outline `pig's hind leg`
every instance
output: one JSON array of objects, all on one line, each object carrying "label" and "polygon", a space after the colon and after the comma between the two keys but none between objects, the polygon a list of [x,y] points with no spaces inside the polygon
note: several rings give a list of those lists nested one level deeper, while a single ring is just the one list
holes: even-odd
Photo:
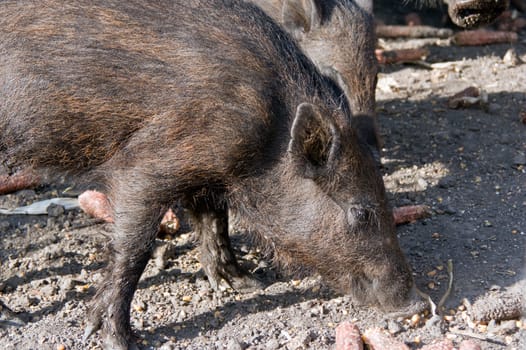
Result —
[{"label": "pig's hind leg", "polygon": [[155,240],[163,214],[168,208],[161,192],[157,190],[157,186],[146,177],[135,174],[120,174],[117,179],[126,179],[113,184],[109,193],[110,200],[113,204],[115,216],[115,229],[111,246],[111,258],[104,279],[98,286],[97,292],[92,301],[88,313],[88,320],[84,340],[98,330],[102,329],[105,349],[138,349],[131,332],[130,319],[130,310],[131,302],[139,280],[151,256]]},{"label": "pig's hind leg", "polygon": [[199,238],[200,258],[200,262],[206,275],[211,285],[214,290],[219,290],[222,283],[225,282],[234,289],[239,290],[250,290],[261,289],[263,284],[243,269],[238,263],[232,248],[228,234],[228,211],[224,208],[213,210],[190,210],[194,228]]}]

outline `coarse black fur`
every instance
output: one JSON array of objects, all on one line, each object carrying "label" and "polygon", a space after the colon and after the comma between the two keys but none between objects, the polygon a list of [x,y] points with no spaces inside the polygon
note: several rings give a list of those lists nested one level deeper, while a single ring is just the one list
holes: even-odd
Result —
[{"label": "coarse black fur", "polygon": [[0,162],[10,167],[46,169],[53,174],[97,174],[104,183],[114,212],[115,230],[112,241],[113,252],[103,281],[99,284],[88,315],[87,336],[102,327],[108,349],[134,348],[129,319],[130,305],[139,279],[149,259],[162,215],[174,201],[180,200],[193,218],[194,227],[202,239],[201,262],[211,281],[221,278],[243,277],[228,245],[228,210],[236,212],[257,239],[273,249],[280,263],[320,272],[334,288],[391,311],[416,303],[412,293],[414,285],[410,269],[399,246],[382,180],[368,146],[361,140],[351,122],[351,112],[340,88],[321,74],[284,31],[257,7],[235,0],[160,0],[152,1],[82,0],[0,1]]}]

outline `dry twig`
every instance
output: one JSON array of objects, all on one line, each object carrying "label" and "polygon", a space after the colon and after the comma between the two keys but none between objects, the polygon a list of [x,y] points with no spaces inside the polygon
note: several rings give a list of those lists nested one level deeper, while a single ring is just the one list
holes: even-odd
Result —
[{"label": "dry twig", "polygon": [[453,35],[453,31],[451,29],[437,28],[429,26],[417,25],[408,26],[398,25],[378,25],[376,28],[376,33],[378,37],[383,38],[447,38]]},{"label": "dry twig", "polygon": [[425,218],[430,216],[430,211],[428,206],[424,205],[413,205],[409,206],[405,206],[393,208],[393,216],[396,226],[401,224],[414,222],[420,219]]},{"label": "dry twig", "polygon": [[11,175],[0,175],[0,195],[5,194],[11,193],[22,189],[26,189],[31,188],[37,186],[40,182],[40,178],[36,174],[29,170],[22,170]]},{"label": "dry twig", "polygon": [[461,46],[475,46],[492,44],[503,43],[512,43],[517,42],[518,38],[517,33],[508,31],[493,31],[480,29],[478,30],[474,30],[464,31],[456,33],[453,37],[453,41],[456,45]]},{"label": "dry twig", "polygon": [[360,333],[358,327],[354,324],[348,321],[344,321],[337,326],[336,331],[336,350],[363,350],[363,344]]}]

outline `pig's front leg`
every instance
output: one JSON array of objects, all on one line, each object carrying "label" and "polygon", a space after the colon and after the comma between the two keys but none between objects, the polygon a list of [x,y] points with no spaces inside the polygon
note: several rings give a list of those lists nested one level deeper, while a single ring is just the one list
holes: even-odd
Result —
[{"label": "pig's front leg", "polygon": [[213,211],[198,212],[193,211],[191,215],[194,222],[194,226],[200,242],[200,262],[206,275],[213,289],[218,291],[223,281],[235,290],[252,290],[262,288],[262,283],[244,271],[238,263],[232,248],[228,234],[228,216],[226,208]]}]

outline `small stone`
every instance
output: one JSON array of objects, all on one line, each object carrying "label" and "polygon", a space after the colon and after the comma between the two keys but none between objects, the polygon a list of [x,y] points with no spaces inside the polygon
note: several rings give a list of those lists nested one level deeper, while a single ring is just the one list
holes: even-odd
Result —
[{"label": "small stone", "polygon": [[83,285],[77,285],[75,288],[76,291],[80,293],[87,292],[89,290],[90,286],[90,284],[85,284]]},{"label": "small stone", "polygon": [[410,322],[411,326],[415,327],[418,326],[421,320],[421,318],[419,314],[415,314],[411,317]]},{"label": "small stone", "polygon": [[309,344],[311,343],[315,336],[313,332],[311,331],[304,331],[295,337],[287,344],[287,348],[292,350],[309,348]]},{"label": "small stone", "polygon": [[51,203],[47,208],[47,210],[46,210],[49,217],[58,217],[64,214],[65,210],[63,206],[57,204]]},{"label": "small stone", "polygon": [[514,48],[509,48],[503,57],[503,61],[506,65],[511,67],[519,65],[523,63],[519,56],[517,54]]},{"label": "small stone", "polygon": [[280,348],[280,345],[278,340],[276,339],[269,339],[265,345],[265,349],[272,350],[276,350]]},{"label": "small stone", "polygon": [[12,224],[7,221],[4,221],[0,222],[0,232],[6,232],[10,227],[11,225]]},{"label": "small stone", "polygon": [[142,312],[146,311],[147,306],[146,305],[143,301],[138,301],[134,303],[133,308],[136,312]]},{"label": "small stone", "polygon": [[516,165],[526,165],[526,154],[524,153],[518,153],[513,159],[513,164]]},{"label": "small stone", "polygon": [[421,342],[421,337],[419,336],[415,336],[413,340],[413,343],[417,345],[419,345]]},{"label": "small stone", "polygon": [[35,306],[39,304],[40,302],[41,301],[37,298],[26,296],[24,302],[27,306]]},{"label": "small stone", "polygon": [[237,340],[238,339],[231,339],[228,343],[226,348],[228,349],[226,350],[243,350],[247,348],[246,344]]},{"label": "small stone", "polygon": [[403,331],[403,329],[402,325],[398,322],[394,320],[389,320],[387,324],[387,328],[389,333],[393,335],[395,335]]},{"label": "small stone", "polygon": [[418,189],[422,191],[426,190],[428,186],[428,182],[424,179],[423,178],[419,178],[418,177],[417,182]]},{"label": "small stone", "polygon": [[293,286],[297,287],[298,286],[301,284],[301,280],[292,280],[291,282]]},{"label": "small stone", "polygon": [[57,291],[57,287],[53,285],[49,284],[40,288],[40,292],[41,292],[43,296],[50,297],[56,295]]},{"label": "small stone", "polygon": [[432,277],[436,276],[437,272],[438,274],[437,270],[432,270],[428,272],[427,275],[428,277]]},{"label": "small stone", "polygon": [[501,334],[509,334],[514,333],[517,329],[516,321],[514,320],[509,320],[507,321],[502,321],[500,325],[496,327],[497,332]]}]

